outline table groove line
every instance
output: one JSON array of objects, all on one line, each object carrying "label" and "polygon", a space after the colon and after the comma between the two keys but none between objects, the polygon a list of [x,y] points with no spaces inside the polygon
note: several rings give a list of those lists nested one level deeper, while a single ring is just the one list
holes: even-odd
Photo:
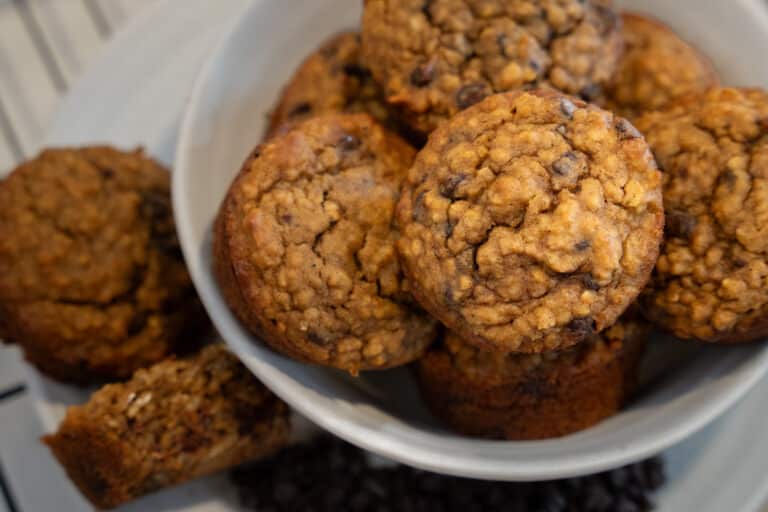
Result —
[{"label": "table groove line", "polygon": [[83,0],[83,3],[100,36],[105,40],[111,36],[112,28],[110,23],[106,15],[100,5],[94,0]]},{"label": "table groove line", "polygon": [[3,498],[8,508],[9,512],[21,512],[21,510],[17,504],[12,492],[10,485],[5,475],[4,468],[1,462],[0,465],[0,494]]},{"label": "table groove line", "polygon": [[19,135],[14,128],[2,98],[0,96],[0,133],[2,133],[8,145],[11,152],[17,163],[25,159],[26,155]]},{"label": "table groove line", "polygon": [[24,26],[32,41],[52,83],[57,90],[61,93],[67,92],[68,86],[67,81],[63,72],[39,22],[29,7],[28,0],[11,0],[14,6],[19,15]]}]

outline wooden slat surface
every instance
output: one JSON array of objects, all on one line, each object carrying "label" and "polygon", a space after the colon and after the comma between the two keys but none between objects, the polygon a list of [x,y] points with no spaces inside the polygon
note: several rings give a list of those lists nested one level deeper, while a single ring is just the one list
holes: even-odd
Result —
[{"label": "wooden slat surface", "polygon": [[45,127],[52,117],[60,97],[64,91],[57,90],[52,77],[38,51],[32,36],[28,32],[15,2],[5,2],[0,4],[0,101],[4,106],[13,129],[17,135],[25,155],[29,155],[36,150],[44,135]]},{"label": "wooden slat surface", "polygon": [[99,49],[102,42],[108,38],[109,34],[101,34],[98,22],[90,16],[85,3],[81,0],[39,0],[28,3],[40,26],[61,68],[67,82],[71,83],[79,74],[85,65]]},{"label": "wooden slat surface", "polygon": [[0,177],[22,158],[29,157],[38,151],[46,129],[55,114],[59,101],[69,86],[99,51],[103,43],[130,19],[158,0],[0,0]]}]

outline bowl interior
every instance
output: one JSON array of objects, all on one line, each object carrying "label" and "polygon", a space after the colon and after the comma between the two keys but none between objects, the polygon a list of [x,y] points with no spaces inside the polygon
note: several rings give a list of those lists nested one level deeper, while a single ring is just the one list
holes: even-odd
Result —
[{"label": "bowl interior", "polygon": [[[211,273],[211,225],[220,202],[246,155],[261,138],[269,109],[296,65],[324,38],[337,31],[359,26],[361,0],[316,0],[312,2],[276,2],[256,0],[227,39],[222,42],[198,77],[181,130],[173,179],[174,208],[183,249],[198,290],[219,331],[246,364],[281,397],[317,424],[356,444],[405,463],[436,471],[472,477],[517,480],[547,479],[592,472],[633,461],[662,450],[705,425],[741,397],[762,375],[768,365],[768,351],[764,344],[735,347],[702,347],[657,336],[644,375],[644,391],[629,409],[591,429],[562,439],[532,442],[498,442],[469,439],[448,432],[427,414],[407,369],[365,374],[354,379],[341,372],[300,364],[270,351],[242,328],[225,305]],[[655,13],[711,57],[729,85],[768,85],[768,66],[764,66],[763,49],[768,48],[768,16],[750,0],[702,3],[697,0],[641,0],[620,2],[624,8]]]}]

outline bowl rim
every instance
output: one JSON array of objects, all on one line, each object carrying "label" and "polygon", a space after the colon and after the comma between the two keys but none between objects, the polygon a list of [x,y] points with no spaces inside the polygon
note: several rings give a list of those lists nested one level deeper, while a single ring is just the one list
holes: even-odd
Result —
[{"label": "bowl rim", "polygon": [[[656,454],[694,434],[721,415],[742,398],[768,371],[768,344],[756,351],[755,357],[737,367],[729,377],[738,376],[734,383],[717,393],[714,400],[696,408],[693,412],[642,442],[631,442],[617,448],[570,457],[561,457],[557,464],[544,460],[485,460],[479,465],[477,455],[458,455],[449,451],[415,445],[405,438],[382,434],[380,430],[351,421],[346,416],[329,414],[326,408],[318,402],[308,400],[293,377],[250,354],[247,348],[253,341],[228,337],[230,320],[213,313],[222,303],[212,271],[199,264],[198,248],[193,246],[193,228],[186,213],[192,208],[188,193],[191,146],[196,122],[200,115],[202,101],[217,65],[242,30],[246,30],[255,14],[268,0],[254,0],[241,14],[241,18],[234,23],[209,55],[193,83],[180,126],[172,176],[172,203],[181,247],[199,296],[221,336],[241,361],[277,395],[300,413],[322,428],[360,447],[375,453],[421,469],[458,476],[494,480],[529,481],[571,477],[602,471],[638,461]],[[502,448],[511,444],[518,446],[534,446],[541,443],[554,443],[564,439],[516,442],[461,438],[451,442],[474,443],[487,447]],[[759,17],[768,31],[768,11],[758,8],[754,0],[738,0],[752,16]],[[407,424],[406,429],[418,435],[433,435]]]}]

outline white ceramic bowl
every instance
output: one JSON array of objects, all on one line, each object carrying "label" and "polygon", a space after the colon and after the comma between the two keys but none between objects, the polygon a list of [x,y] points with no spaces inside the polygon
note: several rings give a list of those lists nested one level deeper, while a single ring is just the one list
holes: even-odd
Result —
[{"label": "white ceramic bowl", "polygon": [[[768,366],[768,350],[765,344],[735,347],[699,347],[669,340],[656,339],[648,386],[640,398],[627,410],[589,430],[560,439],[534,442],[497,442],[464,438],[448,432],[429,416],[419,399],[417,390],[406,369],[366,374],[356,379],[336,371],[296,363],[268,349],[239,325],[224,303],[211,272],[210,229],[219,204],[246,155],[261,138],[268,110],[295,66],[329,34],[358,25],[362,0],[257,0],[204,67],[192,93],[180,134],[173,183],[174,208],[183,250],[199,293],[221,334],[250,369],[287,402],[322,427],[358,445],[408,464],[439,472],[482,478],[517,480],[539,480],[588,473],[628,463],[660,451],[704,426],[736,401],[757,382]],[[754,0],[709,1],[691,0],[640,0],[620,2],[626,7],[655,14],[712,57],[728,84],[768,86],[768,68],[765,64],[765,52],[768,48],[768,14]]]}]

